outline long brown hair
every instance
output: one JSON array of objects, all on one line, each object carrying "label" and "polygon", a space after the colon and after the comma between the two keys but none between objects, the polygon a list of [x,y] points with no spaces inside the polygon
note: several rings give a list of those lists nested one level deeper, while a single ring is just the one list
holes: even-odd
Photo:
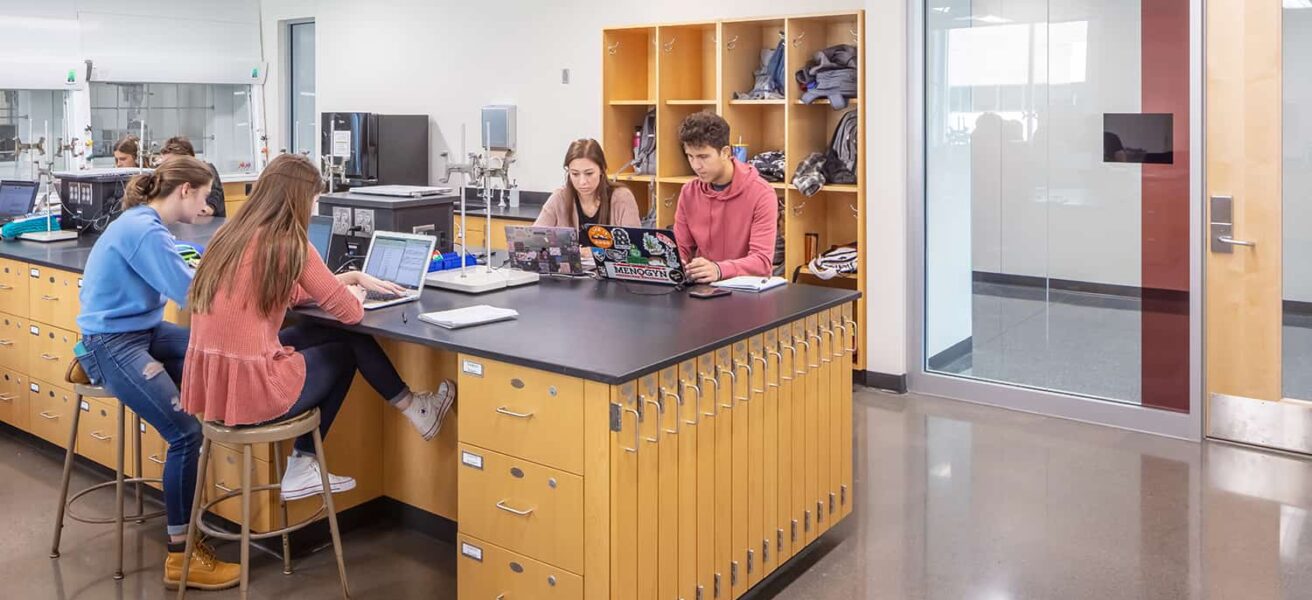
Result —
[{"label": "long brown hair", "polygon": [[218,230],[207,249],[191,285],[188,302],[194,314],[209,313],[220,288],[232,281],[248,248],[255,244],[252,275],[257,284],[254,300],[261,314],[266,317],[284,310],[307,258],[307,228],[314,199],[323,185],[318,171],[308,158],[297,154],[282,154],[271,161],[261,174],[241,211]]},{"label": "long brown hair", "polygon": [[577,229],[579,225],[576,204],[579,198],[578,192],[574,187],[568,173],[570,163],[578,159],[587,159],[597,164],[601,172],[597,192],[600,202],[596,216],[598,224],[612,224],[611,211],[611,199],[615,188],[609,178],[608,167],[603,149],[595,139],[577,139],[569,145],[563,164],[566,170],[565,183],[562,189],[564,198],[568,204],[572,222]]},{"label": "long brown hair", "polygon": [[124,210],[167,196],[184,183],[188,183],[195,187],[199,187],[213,183],[213,174],[203,162],[191,157],[180,157],[179,159],[160,166],[152,172],[135,176],[128,181],[121,205]]}]

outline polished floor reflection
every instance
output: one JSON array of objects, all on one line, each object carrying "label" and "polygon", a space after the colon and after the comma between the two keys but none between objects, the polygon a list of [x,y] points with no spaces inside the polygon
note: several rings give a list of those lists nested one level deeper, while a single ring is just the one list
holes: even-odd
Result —
[{"label": "polished floor reflection", "polygon": [[[1312,462],[1220,444],[1197,444],[916,395],[896,396],[864,391],[856,396],[858,510],[782,576],[767,583],[757,596],[793,599],[1159,599],[1203,598],[1256,600],[1311,598],[1312,590]],[[0,436],[0,541],[0,596],[18,598],[165,598],[159,570],[163,549],[156,525],[130,529],[127,580],[117,584],[110,579],[113,537],[108,528],[70,525],[64,557],[56,562],[46,557],[59,467],[57,456]],[[382,523],[377,529],[351,531],[344,540],[355,598],[454,598],[454,551],[450,544]],[[336,597],[336,582],[330,553],[320,552],[299,562],[296,575],[284,578],[274,556],[257,555],[252,597],[284,600]],[[196,598],[235,599],[235,592],[197,594]],[[233,557],[235,548],[227,546],[219,554]]]}]

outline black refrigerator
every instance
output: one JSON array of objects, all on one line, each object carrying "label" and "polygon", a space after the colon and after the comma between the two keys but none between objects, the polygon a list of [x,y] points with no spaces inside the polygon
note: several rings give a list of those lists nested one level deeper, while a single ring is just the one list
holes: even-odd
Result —
[{"label": "black refrigerator", "polygon": [[427,115],[385,115],[361,112],[327,112],[321,114],[321,155],[325,157],[334,156],[336,162],[343,162],[348,187],[379,185],[429,185],[429,119]]}]

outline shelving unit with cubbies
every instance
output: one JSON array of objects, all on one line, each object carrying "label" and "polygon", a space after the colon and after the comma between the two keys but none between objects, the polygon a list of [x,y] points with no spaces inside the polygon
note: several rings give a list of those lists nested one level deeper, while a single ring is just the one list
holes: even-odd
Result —
[{"label": "shelving unit with cubbies", "polygon": [[[851,98],[840,111],[826,98],[805,104],[794,76],[816,53],[836,44],[852,44],[860,58],[864,29],[864,11],[842,13],[610,28],[603,33],[603,143],[613,170],[633,158],[633,136],[649,110],[656,110],[656,162],[654,174],[622,174],[613,178],[634,190],[644,215],[654,210],[658,226],[671,227],[681,187],[694,178],[678,140],[678,127],[686,116],[705,109],[724,116],[731,126],[731,142],[746,144],[752,156],[768,150],[782,150],[786,156],[785,181],[771,183],[781,200],[780,230],[785,243],[785,276],[805,283],[860,290],[864,294],[857,308],[857,352],[853,353],[854,368],[864,370],[866,332],[863,317],[868,269],[864,248],[866,207],[865,146],[865,97]],[[805,196],[791,183],[799,163],[810,153],[827,151],[838,121],[849,111],[857,111],[857,183],[827,185],[814,196]],[[735,92],[751,91],[763,50],[775,48],[782,38],[785,51],[785,98],[773,99],[734,99]],[[858,273],[825,281],[811,275],[807,269],[808,235],[813,238],[816,253],[838,245],[858,242]],[[858,58],[858,92],[865,90],[865,63]]]}]

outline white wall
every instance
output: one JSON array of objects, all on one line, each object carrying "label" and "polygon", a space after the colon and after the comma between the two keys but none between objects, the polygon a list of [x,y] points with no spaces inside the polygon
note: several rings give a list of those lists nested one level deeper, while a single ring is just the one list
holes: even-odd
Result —
[{"label": "white wall", "polygon": [[1312,10],[1284,10],[1284,47],[1283,150],[1284,154],[1283,175],[1283,263],[1284,299],[1312,303],[1312,231],[1312,66],[1307,59],[1312,53]]},{"label": "white wall", "polygon": [[[776,6],[750,0],[654,2],[623,0],[602,3],[573,0],[549,3],[531,0],[489,0],[481,2],[398,0],[371,3],[348,0],[266,0],[262,5],[266,57],[272,64],[282,31],[278,21],[312,16],[316,20],[317,110],[430,114],[433,139],[430,171],[434,180],[440,175],[441,151],[460,152],[461,125],[468,126],[468,151],[479,143],[478,124],[480,106],[497,103],[518,104],[518,160],[511,173],[526,191],[551,191],[562,182],[560,161],[570,140],[601,135],[601,30],[609,26],[832,11],[859,8],[862,0],[805,0]],[[283,73],[272,69],[267,96],[271,152],[286,147]],[[561,85],[561,72],[565,67],[571,70],[571,84]]]}]

